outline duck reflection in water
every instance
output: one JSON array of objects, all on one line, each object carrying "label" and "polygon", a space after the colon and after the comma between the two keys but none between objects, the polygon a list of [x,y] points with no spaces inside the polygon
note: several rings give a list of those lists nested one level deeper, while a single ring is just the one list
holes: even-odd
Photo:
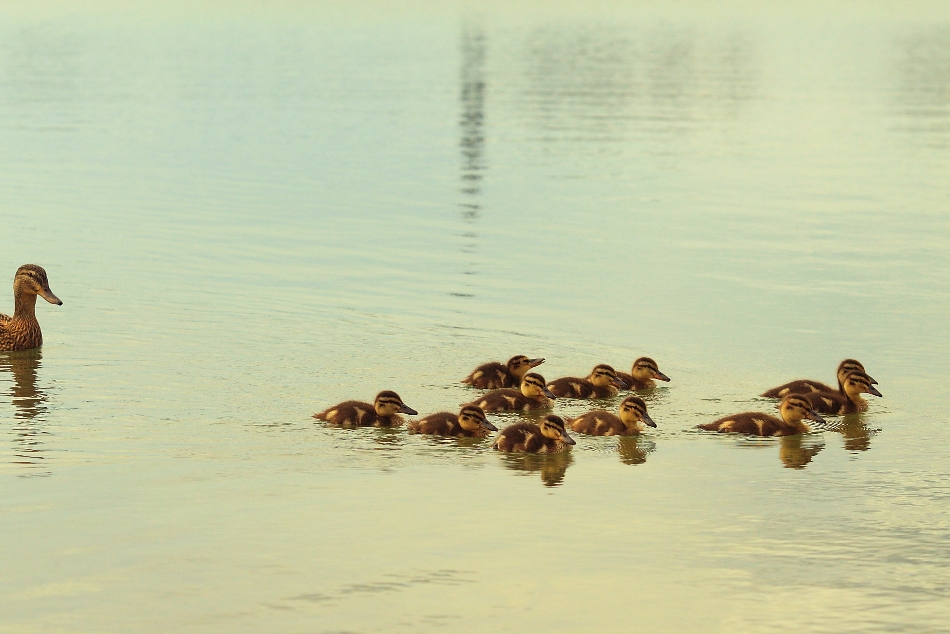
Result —
[{"label": "duck reflection in water", "polygon": [[866,413],[860,412],[843,416],[835,430],[841,433],[844,438],[844,449],[847,451],[867,451],[870,447],[870,441],[873,436],[877,434],[880,430],[868,427],[866,423]]},{"label": "duck reflection in water", "polygon": [[502,453],[501,458],[505,467],[512,470],[525,472],[525,475],[532,473],[540,473],[543,484],[548,487],[560,486],[564,480],[567,468],[572,464],[573,460],[572,452],[562,452],[550,454],[515,453]]},{"label": "duck reflection in water", "polygon": [[617,449],[622,463],[629,465],[637,465],[645,463],[649,454],[655,451],[656,445],[654,441],[639,435],[623,436],[618,437]]},{"label": "duck reflection in water", "polygon": [[45,458],[41,437],[49,433],[42,428],[48,410],[46,404],[48,397],[47,393],[37,386],[38,372],[41,366],[42,352],[40,347],[21,351],[8,351],[0,352],[0,382],[6,382],[8,372],[12,379],[11,389],[4,392],[11,397],[11,402],[15,409],[13,416],[15,423],[13,429],[15,436],[15,463],[31,466],[39,466]]},{"label": "duck reflection in water", "polygon": [[782,436],[779,454],[780,459],[785,468],[802,469],[811,462],[812,458],[824,448],[824,442],[818,437],[802,435]]}]

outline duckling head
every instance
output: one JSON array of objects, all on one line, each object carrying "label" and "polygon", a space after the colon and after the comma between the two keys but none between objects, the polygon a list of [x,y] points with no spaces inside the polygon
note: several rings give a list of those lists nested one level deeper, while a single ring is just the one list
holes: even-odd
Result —
[{"label": "duckling head", "polygon": [[864,393],[871,394],[880,397],[883,395],[873,386],[874,381],[870,376],[861,371],[852,371],[844,378],[843,385],[845,391],[849,396],[854,397]]},{"label": "duckling head", "polygon": [[462,408],[458,416],[459,425],[467,431],[474,431],[481,428],[491,431],[497,431],[497,428],[487,420],[484,412],[480,406],[468,405]]},{"label": "duckling head", "polygon": [[31,295],[37,295],[44,298],[47,302],[57,305],[62,305],[63,303],[58,297],[53,294],[49,287],[47,276],[45,269],[37,265],[31,264],[27,264],[20,266],[15,275],[14,284],[14,291],[16,295],[24,294]]},{"label": "duckling head", "polygon": [[623,423],[630,427],[635,427],[637,423],[642,422],[646,425],[656,428],[657,426],[648,414],[646,405],[642,398],[635,396],[628,396],[620,403],[619,410],[619,416]]},{"label": "duckling head", "polygon": [[508,360],[506,366],[509,372],[515,376],[521,378],[532,368],[544,363],[544,358],[530,359],[524,355],[517,355]]},{"label": "duckling head", "polygon": [[657,363],[651,358],[645,357],[641,357],[634,361],[631,371],[631,375],[636,379],[641,382],[653,379],[669,382],[670,378],[659,371]]},{"label": "duckling head", "polygon": [[807,418],[819,423],[824,423],[825,421],[814,409],[810,402],[804,397],[797,395],[789,395],[784,398],[780,404],[779,408],[781,416],[786,423],[795,423],[799,422],[803,419]]},{"label": "duckling head", "polygon": [[550,399],[555,399],[556,397],[546,386],[546,381],[542,375],[535,373],[528,373],[522,379],[520,389],[523,395],[529,398],[537,398],[542,395]]},{"label": "duckling head", "polygon": [[[840,384],[843,385],[848,374],[852,372],[859,372],[864,373],[866,368],[858,361],[854,359],[844,359],[839,365],[837,371],[837,378]],[[878,382],[869,376],[871,384],[877,384]]]},{"label": "duckling head", "polygon": [[378,416],[391,416],[400,413],[417,416],[418,412],[405,405],[399,395],[392,391],[382,391],[375,397],[374,406],[375,411]]},{"label": "duckling head", "polygon": [[551,439],[558,440],[568,445],[573,445],[577,443],[572,437],[567,434],[564,421],[561,417],[554,415],[548,415],[543,419],[539,425],[542,434],[546,437]]},{"label": "duckling head", "polygon": [[628,388],[627,384],[618,377],[616,372],[611,366],[604,364],[599,364],[593,368],[588,378],[591,383],[598,387],[604,387],[612,384],[617,387],[623,389]]}]

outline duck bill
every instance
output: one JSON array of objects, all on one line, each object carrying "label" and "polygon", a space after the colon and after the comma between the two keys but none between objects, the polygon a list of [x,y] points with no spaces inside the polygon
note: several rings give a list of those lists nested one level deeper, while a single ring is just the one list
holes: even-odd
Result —
[{"label": "duck bill", "polygon": [[644,413],[642,417],[642,422],[650,427],[656,428],[657,426],[656,424],[648,414]]},{"label": "duck bill", "polygon": [[404,414],[411,415],[418,415],[418,412],[404,404],[400,406],[399,412]]},{"label": "duck bill", "polygon": [[868,376],[868,378],[869,382],[873,385],[877,385],[878,383],[879,382],[872,377]]},{"label": "duck bill", "polygon": [[883,396],[880,391],[873,387],[873,386],[869,386],[868,393],[873,395],[876,396],[881,397]]},{"label": "duck bill", "polygon": [[480,420],[479,425],[483,428],[489,431],[498,431],[497,427],[493,425],[493,424],[486,420]]},{"label": "duck bill", "polygon": [[576,441],[569,435],[565,432],[561,432],[561,439],[565,444],[570,445],[575,445]]},{"label": "duck bill", "polygon": [[543,387],[545,388],[542,388],[542,392],[547,398],[552,399],[556,399],[556,397],[547,387]]},{"label": "duck bill", "polygon": [[668,376],[660,372],[656,372],[654,376],[654,378],[661,381],[668,382],[671,380]]},{"label": "duck bill", "polygon": [[814,410],[810,410],[808,414],[810,419],[820,424],[826,423],[825,419],[821,416]]},{"label": "duck bill", "polygon": [[629,387],[627,383],[618,377],[615,377],[612,381],[613,385],[621,389],[626,389]]},{"label": "duck bill", "polygon": [[62,305],[63,303],[50,289],[46,288],[40,290],[37,294],[48,302],[52,304],[58,305]]},{"label": "duck bill", "polygon": [[531,368],[535,367],[544,363],[545,359],[543,358],[539,358],[535,359],[531,359],[526,363],[528,363],[528,367]]}]

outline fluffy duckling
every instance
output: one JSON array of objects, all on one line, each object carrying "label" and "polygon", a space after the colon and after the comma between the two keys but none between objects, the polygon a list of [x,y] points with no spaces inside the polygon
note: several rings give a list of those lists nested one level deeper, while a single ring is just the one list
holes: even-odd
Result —
[{"label": "fluffy duckling", "polygon": [[639,434],[641,430],[640,422],[653,428],[657,426],[647,413],[646,403],[638,396],[628,396],[619,404],[619,416],[604,410],[595,410],[584,414],[576,418],[567,421],[572,431],[598,436],[631,435]]},{"label": "fluffy duckling", "polygon": [[762,413],[749,412],[723,417],[711,423],[699,425],[701,429],[712,431],[741,433],[762,436],[785,436],[808,433],[811,429],[801,421],[806,418],[824,424],[824,419],[816,412],[807,398],[799,395],[789,395],[784,398],[779,407],[781,418]]},{"label": "fluffy duckling", "polygon": [[881,397],[881,393],[872,385],[873,379],[864,372],[854,371],[848,374],[844,380],[842,387],[844,395],[837,392],[818,392],[802,395],[810,401],[815,411],[823,414],[842,415],[865,411],[868,407],[867,403],[861,396],[862,392]]},{"label": "fluffy duckling", "polygon": [[493,391],[486,394],[470,404],[480,407],[486,412],[509,411],[525,411],[551,408],[555,395],[547,388],[544,377],[536,373],[528,373],[523,378],[519,389],[506,388]]},{"label": "fluffy duckling", "polygon": [[506,452],[545,453],[558,453],[566,450],[577,442],[566,433],[564,420],[554,415],[548,415],[537,425],[530,423],[519,423],[508,427],[499,434],[492,448]]},{"label": "fluffy duckling", "polygon": [[[781,398],[790,394],[808,394],[817,392],[828,393],[836,393],[845,396],[843,381],[850,372],[865,372],[864,365],[854,359],[844,359],[839,365],[836,373],[838,384],[837,390],[821,382],[803,379],[790,382],[765,391],[761,396],[771,398]],[[871,379],[871,384],[878,384],[875,380]]]},{"label": "fluffy duckling", "polygon": [[651,389],[656,386],[654,379],[666,382],[670,381],[669,377],[659,371],[657,363],[653,359],[646,357],[641,357],[634,361],[630,374],[618,372],[617,376],[628,385],[631,390],[638,390]]},{"label": "fluffy duckling", "polygon": [[12,317],[0,313],[0,350],[7,351],[29,349],[39,347],[43,342],[41,330],[35,315],[36,296],[43,297],[47,302],[62,306],[62,301],[52,293],[49,287],[46,271],[42,267],[32,264],[25,264],[16,271],[13,287],[15,300],[15,309]]},{"label": "fluffy duckling", "polygon": [[617,377],[617,373],[610,365],[600,364],[593,368],[588,378],[567,377],[561,378],[551,382],[547,387],[558,397],[585,398],[606,398],[616,396],[619,388],[626,388],[627,384]]},{"label": "fluffy duckling", "polygon": [[508,360],[504,365],[498,362],[491,362],[480,365],[461,382],[480,389],[516,388],[520,386],[522,378],[530,369],[544,363],[544,358],[530,359],[524,355],[517,355]]},{"label": "fluffy duckling", "polygon": [[326,421],[333,425],[344,427],[391,427],[399,425],[405,421],[399,414],[418,415],[416,411],[405,405],[397,393],[390,391],[382,391],[376,396],[373,404],[359,401],[348,401],[340,403],[313,415],[315,419]]},{"label": "fluffy duckling", "polygon": [[464,437],[477,437],[482,438],[497,429],[493,424],[486,420],[485,413],[479,406],[467,405],[462,407],[459,413],[443,412],[430,415],[416,421],[410,421],[408,425],[409,432],[434,435]]}]

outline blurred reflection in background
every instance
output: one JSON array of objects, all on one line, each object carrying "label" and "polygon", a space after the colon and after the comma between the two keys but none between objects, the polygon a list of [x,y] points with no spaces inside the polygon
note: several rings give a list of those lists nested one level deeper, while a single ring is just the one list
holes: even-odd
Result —
[{"label": "blurred reflection in background", "polygon": [[528,454],[514,453],[502,454],[503,465],[508,469],[525,472],[525,474],[540,473],[541,479],[544,485],[550,487],[558,486],[563,483],[567,468],[573,463],[573,456],[571,451],[566,451],[554,454]]}]

